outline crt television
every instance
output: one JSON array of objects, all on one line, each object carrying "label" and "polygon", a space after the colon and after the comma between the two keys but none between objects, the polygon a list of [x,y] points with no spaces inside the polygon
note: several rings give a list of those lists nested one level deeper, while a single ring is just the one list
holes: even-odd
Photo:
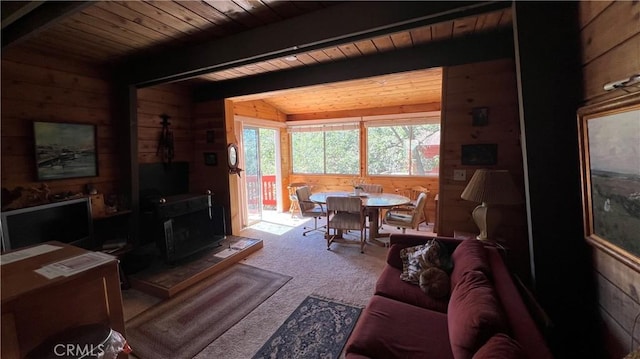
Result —
[{"label": "crt television", "polygon": [[57,241],[88,249],[92,249],[93,230],[90,198],[84,198],[76,199],[50,203],[2,212],[0,216],[2,240],[2,251],[33,245],[49,241]]}]

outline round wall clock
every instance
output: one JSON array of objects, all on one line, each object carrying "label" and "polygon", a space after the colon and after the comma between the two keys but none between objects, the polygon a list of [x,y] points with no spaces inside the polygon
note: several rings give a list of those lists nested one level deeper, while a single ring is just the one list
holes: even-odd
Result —
[{"label": "round wall clock", "polygon": [[230,169],[234,170],[237,168],[238,164],[238,148],[236,144],[229,144],[228,147],[228,164]]}]

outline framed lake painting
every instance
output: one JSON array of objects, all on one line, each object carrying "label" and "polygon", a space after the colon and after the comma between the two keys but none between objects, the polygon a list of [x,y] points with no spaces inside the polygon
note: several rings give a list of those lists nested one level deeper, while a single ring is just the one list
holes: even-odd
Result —
[{"label": "framed lake painting", "polygon": [[582,180],[583,213],[586,239],[593,244],[606,251],[636,270],[640,272],[640,94],[636,93],[600,104],[582,108],[578,112],[579,140],[580,148]]},{"label": "framed lake painting", "polygon": [[84,177],[98,176],[96,141],[96,126],[89,124],[63,123],[34,121],[33,125],[36,160],[37,177],[39,181]]}]

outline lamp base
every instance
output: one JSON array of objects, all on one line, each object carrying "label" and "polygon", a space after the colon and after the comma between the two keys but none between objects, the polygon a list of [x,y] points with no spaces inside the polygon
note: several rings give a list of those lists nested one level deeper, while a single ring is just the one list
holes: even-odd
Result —
[{"label": "lamp base", "polygon": [[486,203],[483,202],[473,210],[472,215],[475,222],[480,230],[480,234],[475,238],[482,241],[492,240],[489,238],[493,238],[495,230],[500,222],[501,218],[500,211],[496,209],[489,210],[489,208]]}]

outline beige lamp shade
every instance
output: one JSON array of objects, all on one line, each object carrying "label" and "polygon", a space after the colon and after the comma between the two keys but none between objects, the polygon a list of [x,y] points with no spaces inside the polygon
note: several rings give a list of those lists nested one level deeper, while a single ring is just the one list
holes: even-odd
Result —
[{"label": "beige lamp shade", "polygon": [[522,202],[522,198],[515,185],[508,170],[496,170],[480,169],[475,171],[470,181],[462,193],[461,198],[469,201],[478,202],[482,202],[488,204],[517,204]]},{"label": "beige lamp shade", "polygon": [[496,170],[478,169],[474,174],[461,195],[464,200],[482,203],[472,211],[472,216],[481,232],[476,238],[480,240],[486,240],[493,239],[495,231],[500,223],[501,219],[500,211],[496,208],[490,209],[490,205],[504,205],[521,203],[522,199],[508,171],[504,170]]}]

